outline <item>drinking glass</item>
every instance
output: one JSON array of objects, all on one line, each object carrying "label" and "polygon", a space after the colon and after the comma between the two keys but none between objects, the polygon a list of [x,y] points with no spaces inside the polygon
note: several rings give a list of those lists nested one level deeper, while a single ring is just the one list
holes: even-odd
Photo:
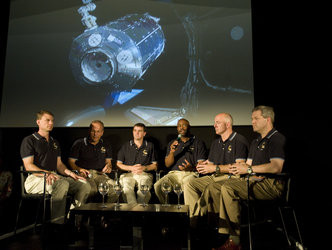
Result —
[{"label": "drinking glass", "polygon": [[115,183],[114,188],[114,190],[117,196],[117,202],[115,206],[117,207],[117,208],[121,206],[119,202],[119,198],[122,192],[122,187],[120,183]]},{"label": "drinking glass", "polygon": [[176,183],[174,187],[174,192],[177,194],[178,198],[178,202],[177,206],[178,204],[177,208],[179,209],[183,206],[180,205],[180,197],[183,192],[181,184]]},{"label": "drinking glass", "polygon": [[107,193],[108,193],[109,189],[110,188],[108,183],[106,182],[101,182],[98,186],[98,190],[102,196],[103,197],[103,201],[101,207],[103,208],[107,208],[107,206],[104,201],[104,198]]},{"label": "drinking glass", "polygon": [[145,201],[145,197],[148,192],[150,188],[149,185],[146,184],[146,180],[142,180],[140,183],[140,184],[139,188],[142,194],[144,195],[143,202],[142,206],[144,207],[148,206]]},{"label": "drinking glass", "polygon": [[165,193],[166,198],[165,200],[165,204],[162,205],[164,206],[170,206],[169,202],[168,201],[168,194],[172,191],[172,187],[170,182],[168,180],[164,180],[162,183],[161,189],[163,193]]}]

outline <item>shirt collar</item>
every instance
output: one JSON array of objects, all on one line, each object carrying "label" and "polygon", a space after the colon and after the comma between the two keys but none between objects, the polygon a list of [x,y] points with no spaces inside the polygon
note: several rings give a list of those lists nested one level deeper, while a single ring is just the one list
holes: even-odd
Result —
[{"label": "shirt collar", "polygon": [[266,139],[268,140],[269,139],[278,132],[275,128],[272,128],[264,138],[261,137],[261,135],[256,139],[259,141]]},{"label": "shirt collar", "polygon": [[[134,140],[130,140],[130,146],[136,146],[136,143],[135,145]],[[143,145],[147,146],[147,141],[145,140],[143,140],[142,147]]]},{"label": "shirt collar", "polygon": [[[46,141],[46,138],[42,136],[37,132],[36,132],[31,135],[35,137],[35,139],[40,140],[41,139],[45,139]],[[50,140],[54,140],[53,139],[50,135],[49,139],[50,137]]]},{"label": "shirt collar", "polygon": [[229,140],[230,141],[232,141],[235,137],[237,133],[238,132],[235,132],[233,131],[228,138],[224,141],[223,142],[221,137],[220,136],[219,143],[224,143]]},{"label": "shirt collar", "polygon": [[[84,137],[84,143],[86,147],[88,144],[95,145],[89,142],[89,138],[88,137]],[[98,144],[103,142],[103,140],[101,137],[99,141],[96,145],[98,145]]]}]

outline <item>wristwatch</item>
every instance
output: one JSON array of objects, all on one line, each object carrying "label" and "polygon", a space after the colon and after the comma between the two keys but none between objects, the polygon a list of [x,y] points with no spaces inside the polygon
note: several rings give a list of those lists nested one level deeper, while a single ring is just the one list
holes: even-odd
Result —
[{"label": "wristwatch", "polygon": [[218,175],[220,174],[220,169],[219,165],[216,165],[215,173]]},{"label": "wristwatch", "polygon": [[251,166],[248,166],[248,174],[252,174],[253,172],[253,170]]}]

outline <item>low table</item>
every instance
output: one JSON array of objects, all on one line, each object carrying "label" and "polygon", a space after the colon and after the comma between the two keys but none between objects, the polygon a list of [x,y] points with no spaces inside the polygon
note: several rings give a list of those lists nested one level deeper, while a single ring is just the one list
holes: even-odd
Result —
[{"label": "low table", "polygon": [[88,203],[80,207],[73,209],[70,214],[71,216],[80,215],[86,215],[89,219],[89,240],[88,238],[89,249],[94,249],[95,245],[95,232],[97,227],[100,227],[101,219],[108,221],[112,224],[112,220],[118,220],[119,224],[124,224],[126,229],[129,229],[132,235],[132,249],[138,250],[145,249],[149,249],[150,245],[152,250],[158,244],[177,244],[182,249],[190,249],[189,230],[189,207],[186,205],[181,205],[181,209],[176,205],[164,206],[160,204],[148,204],[144,207],[140,204],[134,204],[120,203],[120,207],[116,207],[116,203],[106,203],[107,207],[102,209],[101,203]]}]

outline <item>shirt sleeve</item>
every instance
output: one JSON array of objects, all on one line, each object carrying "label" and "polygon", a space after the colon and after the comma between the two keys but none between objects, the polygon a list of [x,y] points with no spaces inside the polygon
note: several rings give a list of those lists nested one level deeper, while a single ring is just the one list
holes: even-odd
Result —
[{"label": "shirt sleeve", "polygon": [[173,140],[169,142],[167,146],[167,150],[166,148],[167,152],[166,150],[166,156],[164,157],[167,157],[169,155],[170,151],[170,145],[175,141]]},{"label": "shirt sleeve", "polygon": [[112,159],[112,148],[110,144],[106,144],[106,153],[105,158],[108,159]]},{"label": "shirt sleeve", "polygon": [[201,140],[198,140],[197,146],[197,150],[196,161],[197,162],[201,160],[206,160],[207,155],[207,151],[205,143]]},{"label": "shirt sleeve", "polygon": [[153,143],[151,143],[151,163],[153,163],[157,162],[157,160],[155,148]]},{"label": "shirt sleeve", "polygon": [[216,149],[215,149],[217,144],[217,140],[214,140],[211,145],[208,157],[208,160],[213,163],[217,162],[216,161],[214,152]]},{"label": "shirt sleeve", "polygon": [[123,163],[124,163],[125,159],[125,145],[123,145],[118,152],[117,157],[117,161]]},{"label": "shirt sleeve", "polygon": [[80,144],[78,139],[77,141],[75,141],[70,150],[69,158],[76,159],[78,159],[80,154],[80,147],[81,149]]},{"label": "shirt sleeve", "polygon": [[236,151],[235,160],[246,160],[248,156],[248,150],[249,146],[247,141],[243,136],[239,137],[236,146]]},{"label": "shirt sleeve", "polygon": [[33,156],[35,155],[35,151],[32,140],[28,137],[25,137],[22,141],[20,149],[21,158],[23,159],[29,157]]},{"label": "shirt sleeve", "polygon": [[256,146],[255,144],[256,140],[253,140],[250,145],[249,149],[248,158],[246,158],[252,160],[254,155],[254,151]]},{"label": "shirt sleeve", "polygon": [[270,140],[270,148],[269,146],[270,152],[270,159],[278,158],[281,159],[285,159],[285,146],[286,140],[284,136],[279,134],[278,136],[272,136]]}]

